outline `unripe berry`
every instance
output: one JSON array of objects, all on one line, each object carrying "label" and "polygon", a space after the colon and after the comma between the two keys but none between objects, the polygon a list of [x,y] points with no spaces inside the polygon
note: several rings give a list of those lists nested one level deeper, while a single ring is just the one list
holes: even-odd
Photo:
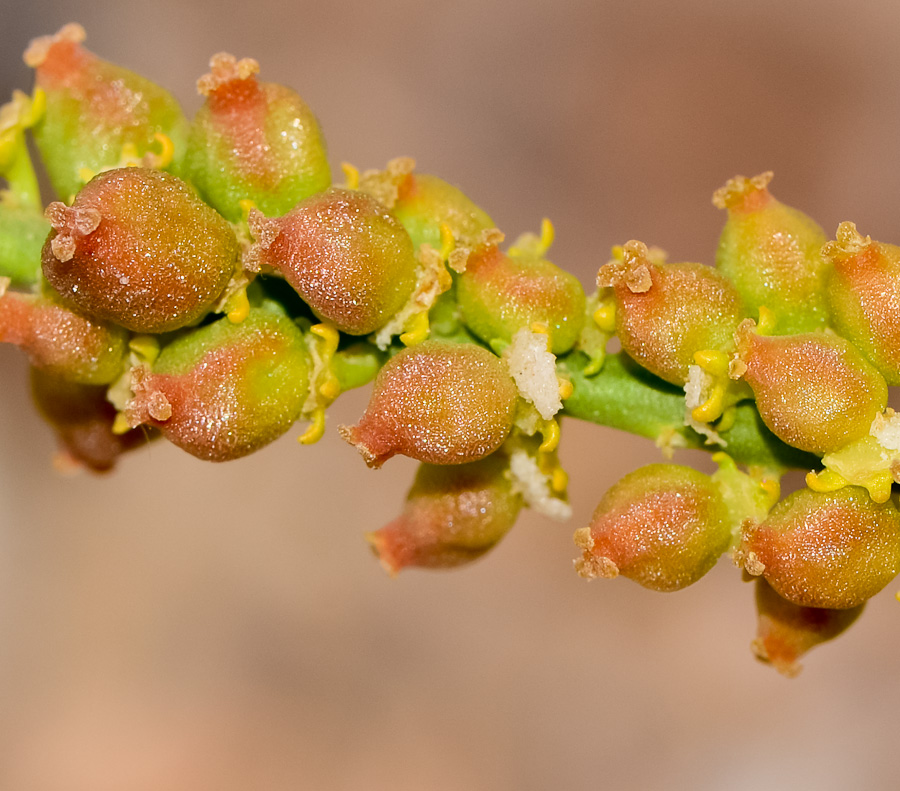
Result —
[{"label": "unripe berry", "polygon": [[514,491],[508,471],[509,460],[501,452],[468,464],[450,466],[421,465],[407,499],[402,516],[367,537],[388,573],[395,574],[406,567],[449,568],[473,561],[497,544],[513,525],[522,504],[522,497]]},{"label": "unripe berry", "polygon": [[775,506],[762,524],[747,523],[739,556],[748,572],[755,575],[762,574],[779,595],[800,606],[845,609],[857,607],[884,588],[900,571],[900,514],[892,502],[875,504],[861,487],[848,486],[833,492],[821,493],[806,489],[799,490]]},{"label": "unripe berry", "polygon": [[300,200],[328,188],[331,178],[324,142],[317,120],[298,94],[287,87],[257,80],[258,63],[250,58],[238,61],[231,55],[219,53],[210,60],[211,72],[198,82],[198,89],[207,99],[191,123],[184,174],[198,189],[205,200],[233,223],[242,217],[241,201],[248,199],[266,216],[284,215]]},{"label": "unripe berry", "polygon": [[710,477],[687,467],[671,464],[651,464],[628,474],[607,491],[593,515],[591,525],[576,532],[575,541],[584,554],[576,563],[578,573],[587,578],[624,576],[650,589],[663,592],[679,590],[697,581],[712,568],[731,542],[731,531],[727,508],[717,487]]},{"label": "unripe berry", "polygon": [[383,367],[375,381],[371,400],[360,422],[354,427],[340,427],[341,435],[357,448],[369,466],[377,468],[396,453],[432,464],[459,464],[474,461],[490,454],[502,444],[511,430],[518,393],[504,363],[488,350],[474,345],[429,341],[400,352]]},{"label": "unripe berry", "polygon": [[134,371],[133,398],[125,409],[130,426],[145,424],[157,427],[174,444],[199,458],[214,461],[226,461],[246,455],[271,442],[286,432],[300,416],[309,393],[310,360],[303,334],[290,318],[262,308],[253,308],[243,322],[236,325],[226,318],[187,333],[164,348],[150,370],[139,368]]},{"label": "unripe berry", "polygon": [[862,612],[864,605],[838,610],[801,606],[788,601],[777,594],[762,576],[756,582],[756,604],[758,616],[757,636],[752,645],[752,650],[759,660],[771,664],[779,672],[790,677],[796,676],[802,669],[798,660],[814,647],[835,638],[852,625]]},{"label": "unripe berry", "polygon": [[890,386],[900,384],[900,247],[876,242],[858,233],[853,223],[845,222],[838,227],[835,241],[827,243],[822,253],[833,265],[827,291],[834,327],[841,334],[853,342],[881,372]]},{"label": "unripe berry", "polygon": [[750,179],[738,175],[713,195],[713,204],[728,211],[728,217],[720,238],[716,259],[717,268],[732,281],[755,319],[761,305],[769,309],[778,317],[777,334],[787,334],[806,332],[826,327],[828,317],[824,284],[829,266],[820,253],[827,238],[821,227],[805,214],[778,201],[769,193],[767,186],[773,174],[768,172]]},{"label": "unripe berry", "polygon": [[61,447],[61,460],[65,466],[81,465],[95,472],[105,472],[112,469],[119,455],[127,450],[142,446],[156,436],[155,432],[140,428],[120,433],[113,431],[116,411],[106,398],[107,387],[79,384],[59,377],[45,371],[33,368],[31,372],[32,397],[39,412],[54,430]]},{"label": "unripe berry", "polygon": [[752,320],[748,320],[738,331],[739,359],[732,362],[732,376],[743,378],[753,390],[760,415],[768,428],[783,441],[795,447],[820,455],[834,451],[855,440],[867,435],[875,416],[886,407],[887,387],[883,378],[852,344],[837,335],[821,332],[787,336],[763,336],[754,331]]},{"label": "unripe berry", "polygon": [[746,314],[740,297],[729,281],[713,269],[698,263],[671,264],[654,262],[647,247],[642,242],[632,241],[623,246],[623,260],[611,262],[601,267],[598,277],[598,287],[614,287],[616,299],[616,332],[625,351],[641,365],[656,375],[674,384],[682,385],[688,380],[688,367],[694,364],[694,353],[706,350],[726,350],[733,346],[734,331]]},{"label": "unripe berry", "polygon": [[135,166],[101,173],[80,191],[70,208],[59,202],[50,204],[46,214],[54,229],[43,247],[43,271],[46,278],[65,300],[70,301],[90,316],[114,322],[136,332],[159,333],[190,325],[206,314],[227,285],[235,269],[239,248],[232,228],[218,213],[201,201],[190,186],[173,175]]},{"label": "unripe berry", "polygon": [[354,335],[369,334],[380,328],[405,305],[415,286],[417,262],[411,240],[401,224],[376,200],[363,192],[333,189],[307,199],[282,218],[266,219],[258,210],[250,213],[250,226],[256,240],[245,258],[246,267],[256,270],[265,265],[281,273],[321,320],[331,322],[338,330]]},{"label": "unripe berry", "polygon": [[[152,160],[162,163],[174,155],[176,163],[184,153],[187,123],[177,102],[167,91],[135,73],[100,59],[80,45],[86,35],[79,25],[69,24],[56,35],[34,40],[24,55],[25,63],[36,69],[36,85],[46,93],[46,113],[34,129],[34,136],[53,185],[61,199],[68,199],[78,192],[88,176],[125,164],[128,159],[140,160],[149,153]],[[163,157],[155,155],[162,145]]]},{"label": "unripe berry", "polygon": [[495,245],[478,249],[469,256],[466,267],[457,280],[457,297],[463,321],[473,333],[487,343],[499,340],[509,343],[520,329],[529,329],[536,323],[546,327],[550,338],[550,351],[557,355],[567,352],[578,339],[584,320],[586,299],[582,286],[576,278],[539,255],[530,253],[504,254]]},{"label": "unripe berry", "polygon": [[122,373],[127,353],[128,333],[120,327],[92,320],[70,310],[51,297],[11,292],[4,293],[0,282],[0,341],[17,345],[27,354],[32,365],[54,375],[77,383],[93,385],[109,384]]}]

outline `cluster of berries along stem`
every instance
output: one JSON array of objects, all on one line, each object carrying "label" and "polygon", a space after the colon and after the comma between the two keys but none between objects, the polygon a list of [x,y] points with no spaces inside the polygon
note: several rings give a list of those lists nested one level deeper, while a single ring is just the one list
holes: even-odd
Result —
[{"label": "cluster of berries along stem", "polygon": [[[260,80],[258,62],[217,53],[197,86],[204,102],[190,122],[166,90],[87,51],[82,27],[72,24],[31,44],[24,55],[36,78],[32,94],[17,92],[0,110],[0,173],[8,185],[0,197],[0,340],[20,346],[31,364],[34,401],[60,441],[59,464],[108,471],[121,453],[161,436],[198,458],[223,462],[254,452],[303,422],[301,444],[313,444],[324,434],[326,409],[342,392],[374,381],[370,403],[356,425],[337,428],[371,468],[399,453],[422,462],[400,517],[366,538],[391,574],[409,566],[441,568],[469,563],[497,545],[525,506],[558,520],[571,515],[558,450],[562,415],[623,429],[654,440],[668,459],[676,448],[707,448],[719,469],[711,475],[665,461],[628,473],[605,494],[588,526],[575,531],[577,573],[588,579],[621,575],[655,591],[674,591],[698,581],[726,554],[755,582],[759,624],[753,650],[780,671],[793,675],[804,652],[843,631],[900,570],[900,517],[892,484],[900,480],[900,417],[887,407],[888,386],[900,384],[900,247],[874,241],[844,221],[832,241],[812,219],[772,197],[769,174],[731,179],[712,199],[727,214],[714,265],[667,262],[664,252],[633,240],[613,248],[592,292],[546,258],[554,235],[551,223],[508,244],[489,216],[456,187],[400,158],[366,173],[343,164],[344,184],[335,187],[316,116],[293,90]],[[31,137],[56,198],[45,207],[25,137]],[[805,488],[781,499],[779,477],[788,469],[808,470]],[[622,351],[606,349],[615,336]]]}]

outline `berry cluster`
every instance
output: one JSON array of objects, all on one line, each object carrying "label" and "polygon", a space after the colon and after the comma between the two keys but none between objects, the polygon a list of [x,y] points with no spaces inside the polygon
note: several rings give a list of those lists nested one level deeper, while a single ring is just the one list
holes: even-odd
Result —
[{"label": "berry cluster", "polygon": [[[796,672],[801,654],[846,629],[867,602],[900,572],[900,518],[891,486],[900,479],[900,418],[887,408],[888,386],[900,383],[900,248],[863,237],[852,223],[841,223],[832,242],[808,216],[777,201],[767,189],[772,174],[730,180],[712,199],[728,214],[713,267],[667,261],[664,253],[635,240],[614,248],[592,294],[545,257],[554,237],[550,223],[507,246],[490,217],[456,188],[399,157],[382,170],[362,172],[344,164],[345,185],[333,187],[321,129],[308,107],[292,89],[258,80],[259,64],[218,53],[197,86],[205,101],[191,122],[166,90],[85,50],[83,29],[67,24],[58,34],[35,40],[24,55],[37,77],[32,95],[17,92],[0,111],[0,277],[0,340],[18,345],[30,359],[35,402],[60,439],[61,458],[95,471],[109,470],[121,453],[161,436],[202,460],[225,461],[255,452],[303,420],[305,445],[323,436],[327,408],[342,392],[375,380],[371,400],[359,423],[338,430],[373,468],[399,453],[422,462],[401,517],[367,537],[386,569],[457,566],[479,557],[504,537],[524,505],[556,519],[568,517],[567,478],[557,456],[562,415],[614,426],[654,439],[668,457],[679,446],[711,449],[720,469],[712,476],[672,463],[653,464],[626,475],[605,494],[589,526],[576,531],[577,573],[587,578],[625,576],[654,591],[676,591],[699,580],[726,553],[756,582],[759,624],[755,653],[784,673]],[[26,141],[29,132],[58,199],[44,207]],[[788,468],[810,469],[806,488],[781,500],[779,478]],[[606,353],[614,336],[623,350]]]}]

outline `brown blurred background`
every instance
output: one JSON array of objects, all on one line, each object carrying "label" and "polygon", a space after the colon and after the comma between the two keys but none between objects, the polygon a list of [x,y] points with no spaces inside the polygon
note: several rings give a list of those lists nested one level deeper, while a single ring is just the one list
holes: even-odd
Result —
[{"label": "brown blurred background", "polygon": [[[204,464],[161,444],[132,455],[109,477],[62,477],[51,468],[54,441],[28,405],[25,365],[13,348],[0,348],[0,788],[16,791],[381,791],[536,791],[546,789],[896,789],[900,608],[889,587],[844,638],[811,654],[801,678],[789,682],[753,660],[748,649],[755,627],[751,589],[726,562],[691,589],[674,596],[649,593],[624,580],[587,585],[572,572],[572,531],[585,523],[602,492],[627,470],[659,458],[653,444],[594,426],[566,424],[563,449],[576,517],[564,526],[528,514],[492,555],[453,573],[408,572],[390,581],[371,556],[360,535],[394,518],[415,467],[402,458],[373,473],[333,431],[360,414],[366,394],[352,393],[333,408],[328,436],[316,447],[300,447],[292,434],[254,457],[222,466]],[[214,51],[259,58],[263,77],[296,87],[320,116],[334,157],[367,169],[403,153],[464,188],[512,237],[551,216],[558,232],[552,258],[589,284],[611,245],[635,238],[667,248],[674,260],[712,261],[722,216],[710,203],[711,192],[733,174],[775,170],[774,193],[816,217],[830,233],[845,218],[884,241],[900,241],[897,141],[900,136],[900,5],[891,0],[795,1],[681,0],[417,3],[406,0],[380,2],[53,2],[0,0],[0,97],[31,82],[19,56],[30,39],[76,19],[86,25],[90,49],[170,87],[191,113],[200,104],[192,86]]]}]

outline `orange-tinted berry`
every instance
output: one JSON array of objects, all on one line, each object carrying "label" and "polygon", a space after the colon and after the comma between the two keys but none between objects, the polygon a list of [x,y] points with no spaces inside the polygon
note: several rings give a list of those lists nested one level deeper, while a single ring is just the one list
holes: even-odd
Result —
[{"label": "orange-tinted berry", "polygon": [[749,320],[739,330],[739,359],[732,362],[732,376],[743,378],[753,390],[760,415],[768,428],[783,441],[797,448],[821,455],[836,450],[868,433],[875,416],[885,408],[887,400],[887,386],[884,379],[852,344],[837,335],[820,332],[788,336],[763,336],[753,331],[753,322]]},{"label": "orange-tinted berry", "polygon": [[842,609],[857,607],[884,588],[900,571],[900,515],[891,500],[877,505],[863,488],[848,486],[833,492],[821,493],[807,489],[799,490],[775,506],[765,521],[758,525],[751,522],[745,525],[740,557],[747,571],[755,575],[762,574],[779,595],[800,606]]},{"label": "orange-tinted berry", "polygon": [[17,345],[27,354],[32,365],[54,375],[82,384],[97,385],[109,384],[122,373],[127,353],[128,333],[119,327],[89,319],[61,305],[58,300],[45,296],[12,292],[3,293],[0,286],[0,341]]},{"label": "orange-tinted berry", "polygon": [[[79,25],[69,24],[56,35],[34,40],[25,54],[25,62],[36,69],[36,85],[46,93],[46,112],[32,131],[57,194],[66,201],[80,189],[85,180],[84,171],[92,175],[124,164],[127,159],[140,160],[147,155],[162,163],[173,156],[176,163],[184,153],[187,130],[187,122],[177,102],[167,91],[137,74],[99,58],[81,46],[86,34]],[[170,145],[172,151],[162,155]]]},{"label": "orange-tinted berry", "polygon": [[341,435],[357,448],[369,466],[378,467],[395,454],[401,454],[431,464],[459,464],[474,461],[490,454],[502,444],[511,430],[518,392],[503,362],[491,352],[475,345],[428,341],[400,352],[383,367],[375,381],[371,400],[360,422],[354,427],[341,427]]},{"label": "orange-tinted berry", "polygon": [[828,265],[820,251],[827,238],[821,227],[805,214],[778,201],[769,193],[767,186],[772,177],[770,171],[750,179],[738,175],[716,192],[712,199],[716,206],[728,210],[728,217],[720,238],[716,259],[717,268],[732,281],[755,319],[762,305],[777,315],[776,333],[781,334],[801,333],[826,327],[828,317],[825,288]]},{"label": "orange-tinted berry", "polygon": [[186,334],[164,348],[150,371],[140,368],[134,371],[133,397],[125,410],[131,426],[146,424],[157,427],[174,444],[199,458],[214,461],[226,461],[244,456],[273,441],[286,432],[300,416],[309,393],[310,358],[303,334],[290,318],[261,308],[253,308],[241,324],[233,324],[226,318]]},{"label": "orange-tinted berry", "polygon": [[127,450],[142,446],[157,435],[151,430],[139,428],[121,433],[113,431],[116,411],[106,398],[107,387],[75,383],[34,367],[31,372],[32,395],[37,409],[54,430],[61,447],[62,461],[70,465],[74,463],[96,472],[105,472],[113,468],[119,456]]},{"label": "orange-tinted berry", "polygon": [[579,574],[588,578],[624,576],[650,589],[665,592],[679,590],[697,581],[713,567],[731,541],[731,529],[726,506],[718,489],[710,477],[687,467],[671,464],[651,464],[628,474],[607,491],[593,515],[591,525],[576,532],[575,541],[584,554],[575,564]]},{"label": "orange-tinted berry", "polygon": [[752,645],[753,652],[760,661],[771,664],[779,672],[790,677],[796,676],[802,669],[798,660],[814,647],[835,638],[855,622],[864,608],[864,604],[848,609],[838,610],[801,606],[788,601],[776,593],[763,577],[758,577],[756,584],[756,604],[758,616],[757,636]]},{"label": "orange-tinted berry", "polygon": [[164,172],[135,167],[107,171],[96,177],[79,192],[71,208],[61,203],[51,203],[46,212],[53,229],[43,248],[43,274],[60,295],[92,317],[114,322],[136,332],[159,333],[190,325],[207,314],[234,274],[239,250],[233,229],[218,213],[201,201],[189,184]]},{"label": "orange-tinted berry", "polygon": [[384,567],[393,575],[405,567],[448,568],[470,562],[481,556],[498,543],[514,523],[522,504],[522,497],[514,491],[508,471],[508,459],[500,452],[470,464],[448,466],[421,465],[407,499],[402,515],[386,526],[367,536]]},{"label": "orange-tinted berry", "polygon": [[569,350],[578,338],[584,321],[586,296],[578,279],[535,253],[505,254],[495,246],[481,247],[470,255],[464,272],[457,279],[457,297],[463,321],[479,338],[489,343],[498,340],[509,342],[520,329],[529,329],[536,323],[546,326],[550,339],[550,352],[559,355]]},{"label": "orange-tinted berry", "polygon": [[246,256],[246,265],[253,270],[266,265],[281,273],[320,319],[333,323],[338,330],[354,335],[370,334],[380,328],[405,305],[415,286],[417,262],[411,240],[401,224],[376,199],[362,192],[340,189],[332,189],[307,199],[282,218],[268,219],[259,212],[251,212],[250,225],[256,241]]},{"label": "orange-tinted berry", "polygon": [[258,63],[250,58],[238,61],[231,55],[219,53],[210,60],[211,72],[198,82],[198,88],[207,99],[192,121],[183,173],[208,202],[233,223],[241,219],[243,200],[250,200],[266,216],[284,215],[299,201],[330,186],[331,176],[323,138],[316,118],[297,93],[283,85],[257,81]]},{"label": "orange-tinted berry", "polygon": [[616,332],[625,351],[641,365],[665,380],[682,386],[687,380],[689,366],[694,365],[694,352],[709,350],[728,350],[733,344],[733,333],[746,314],[740,297],[729,281],[714,269],[698,263],[673,264],[654,262],[647,247],[642,242],[632,241],[623,246],[623,260],[611,262],[601,267],[598,277],[599,287],[613,286],[616,298]]},{"label": "orange-tinted berry", "polygon": [[853,342],[881,372],[890,386],[900,384],[900,247],[876,242],[858,233],[853,223],[845,222],[838,227],[835,241],[828,243],[822,252],[833,265],[827,292],[834,327],[839,333]]}]

